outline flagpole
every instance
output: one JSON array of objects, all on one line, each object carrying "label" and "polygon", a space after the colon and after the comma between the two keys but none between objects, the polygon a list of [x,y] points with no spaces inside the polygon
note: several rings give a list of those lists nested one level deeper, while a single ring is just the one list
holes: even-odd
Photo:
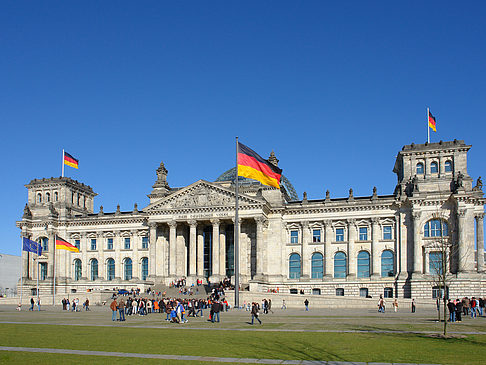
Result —
[{"label": "flagpole", "polygon": [[[21,284],[20,291],[20,305],[22,304],[23,290],[23,235],[21,235],[21,281],[20,286]],[[28,253],[27,254],[28,256]]]},{"label": "flagpole", "polygon": [[62,173],[61,177],[64,177],[64,162],[65,152],[63,148],[62,153]]},{"label": "flagpole", "polygon": [[234,241],[234,257],[235,263],[234,261],[235,275],[235,308],[239,309],[239,219],[238,215],[239,205],[239,192],[238,169],[238,155],[239,151],[238,144],[238,137],[236,137],[236,162],[235,185],[236,183],[235,189],[236,193],[235,204],[235,215],[234,236],[235,234]]},{"label": "flagpole", "polygon": [[56,283],[56,235],[54,235],[53,250],[53,306],[55,305],[55,301]]},{"label": "flagpole", "polygon": [[426,117],[427,123],[427,142],[430,143],[430,134],[429,117],[429,109],[427,106],[427,119]]}]

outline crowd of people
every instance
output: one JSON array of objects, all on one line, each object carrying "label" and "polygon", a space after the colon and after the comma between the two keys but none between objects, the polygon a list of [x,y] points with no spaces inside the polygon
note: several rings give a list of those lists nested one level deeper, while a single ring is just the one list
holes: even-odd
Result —
[{"label": "crowd of people", "polygon": [[465,298],[453,300],[448,299],[447,306],[449,313],[449,322],[462,322],[462,315],[466,316],[470,315],[471,318],[475,318],[479,316],[483,316],[485,312],[485,302],[484,298],[479,298],[471,297],[473,298],[463,297]]},{"label": "crowd of people", "polygon": [[[81,310],[79,303],[79,298],[72,299],[70,302],[69,298],[63,298],[61,302],[63,311],[64,310],[76,312],[82,311]],[[88,298],[86,298],[82,305],[84,310],[87,311],[91,310],[89,309],[90,302]]]}]

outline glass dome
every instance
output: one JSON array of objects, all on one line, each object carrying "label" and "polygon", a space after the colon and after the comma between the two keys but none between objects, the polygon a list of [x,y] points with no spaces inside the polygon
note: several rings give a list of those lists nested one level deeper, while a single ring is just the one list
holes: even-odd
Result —
[{"label": "glass dome", "polygon": [[[296,201],[299,200],[297,193],[295,189],[289,180],[283,175],[281,177],[281,184],[285,189],[288,193],[292,201]],[[214,182],[230,181],[234,183],[236,175],[236,166],[222,173]],[[250,184],[257,181],[256,180],[250,179],[243,177],[239,176],[238,180],[241,184],[239,185]]]}]

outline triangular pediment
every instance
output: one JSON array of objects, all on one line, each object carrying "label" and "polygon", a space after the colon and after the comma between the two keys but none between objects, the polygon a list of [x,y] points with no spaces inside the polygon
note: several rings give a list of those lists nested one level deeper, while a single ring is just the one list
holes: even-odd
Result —
[{"label": "triangular pediment", "polygon": [[[196,182],[173,193],[147,206],[143,211],[150,212],[162,210],[173,209],[202,208],[205,207],[221,207],[234,206],[236,194],[233,190],[202,180]],[[243,206],[248,205],[262,205],[266,202],[261,198],[251,197],[251,196],[239,194],[239,205]]]}]

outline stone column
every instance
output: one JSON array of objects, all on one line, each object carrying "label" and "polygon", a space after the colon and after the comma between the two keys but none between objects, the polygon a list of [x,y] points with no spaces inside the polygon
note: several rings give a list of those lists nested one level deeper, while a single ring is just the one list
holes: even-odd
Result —
[{"label": "stone column", "polygon": [[[55,249],[55,237],[54,232],[50,227],[48,230],[48,277],[53,279],[54,275],[54,271]],[[58,266],[57,262],[55,266]]]},{"label": "stone column", "polygon": [[197,275],[199,279],[203,278],[204,274],[204,244],[203,227],[200,227],[197,236]]},{"label": "stone column", "polygon": [[325,260],[324,273],[325,277],[333,277],[333,270],[332,272],[333,264],[332,249],[331,244],[333,240],[332,223],[330,220],[324,220],[323,224],[325,228],[324,247]]},{"label": "stone column", "polygon": [[[467,209],[461,209],[457,211],[458,219],[458,224],[459,236],[458,249],[459,273],[464,272],[472,272],[474,264],[471,264],[471,259],[470,258],[474,256],[474,249],[470,250],[472,245],[468,245],[467,238],[467,230],[466,221]],[[472,262],[475,262],[473,257]]]},{"label": "stone column", "polygon": [[219,263],[220,257],[220,251],[219,230],[219,226],[220,220],[216,218],[215,219],[211,219],[212,227],[213,228],[212,233],[212,268],[211,273],[212,271],[212,277],[211,282],[219,281],[220,261]]},{"label": "stone column", "polygon": [[420,223],[421,212],[417,211],[412,213],[414,230],[413,235],[414,238],[413,243],[413,256],[414,260],[413,265],[413,274],[423,274],[423,256],[421,240],[421,221]]},{"label": "stone column", "polygon": [[476,225],[477,223],[476,232],[477,257],[477,271],[479,272],[483,272],[484,270],[484,226],[483,221],[484,217],[484,213],[480,213],[476,215]]},{"label": "stone column", "polygon": [[169,274],[170,276],[174,276],[176,275],[177,263],[177,237],[176,233],[177,223],[176,221],[170,221],[168,223],[170,231],[169,234]]},{"label": "stone column", "polygon": [[157,230],[157,225],[155,222],[151,222],[150,224],[149,222],[149,277],[154,278],[155,278],[157,274],[156,271],[156,252]]},{"label": "stone column", "polygon": [[381,277],[380,262],[380,254],[378,248],[378,242],[380,238],[380,233],[379,218],[372,218],[372,240],[371,244],[372,258],[372,263],[371,272],[372,276],[377,277]]},{"label": "stone column", "polygon": [[83,243],[83,239],[85,235],[84,231],[79,238],[80,242],[80,250],[82,258],[83,275],[87,280],[91,280],[91,273],[90,269],[91,267],[88,260],[87,249],[86,244]]},{"label": "stone column", "polygon": [[308,280],[310,276],[310,270],[309,266],[310,260],[309,249],[310,233],[309,222],[305,221],[302,224],[302,251],[301,258],[302,266],[301,279]]},{"label": "stone column", "polygon": [[355,250],[356,230],[356,219],[348,219],[348,276],[352,277],[356,277],[356,254]]},{"label": "stone column", "polygon": [[256,227],[256,271],[255,280],[264,280],[264,258],[263,235],[263,231],[264,217],[255,217]]},{"label": "stone column", "polygon": [[219,273],[222,279],[226,276],[226,234],[225,227],[227,226],[223,222],[220,226],[220,233],[219,237],[220,245],[220,269]]},{"label": "stone column", "polygon": [[197,274],[196,269],[196,251],[197,229],[197,221],[195,220],[189,220],[188,223],[190,227],[189,248],[189,273],[187,273],[191,276],[195,276]]},{"label": "stone column", "polygon": [[[137,229],[132,229],[130,232],[131,237],[132,255],[132,278],[137,279],[142,279],[141,264],[139,254],[139,244],[141,248],[141,238],[138,233]],[[154,264],[154,276],[157,276],[157,268]],[[156,250],[155,247],[154,258],[153,260],[155,264]],[[149,269],[150,267],[150,261],[153,261],[149,255]],[[157,247],[157,245],[154,246]],[[150,270],[149,273],[150,275]]]}]

